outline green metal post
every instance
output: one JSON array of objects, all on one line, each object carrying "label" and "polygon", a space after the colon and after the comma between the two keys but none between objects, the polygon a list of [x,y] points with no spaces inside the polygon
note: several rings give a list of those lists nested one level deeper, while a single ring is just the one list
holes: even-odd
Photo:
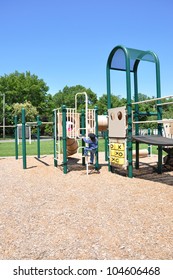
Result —
[{"label": "green metal post", "polygon": [[104,133],[105,147],[105,161],[108,161],[108,133],[107,129]]},{"label": "green metal post", "polygon": [[[81,111],[81,126],[82,128],[81,133],[84,138],[85,134],[85,111],[83,108]],[[85,161],[84,152],[84,148],[82,148],[82,165],[85,166]],[[82,140],[82,147],[86,146],[85,145],[85,143],[83,139]]]},{"label": "green metal post", "polygon": [[[95,123],[96,121],[95,126],[95,133],[98,140],[98,107],[96,106],[94,107],[95,111]],[[98,152],[99,148],[97,148],[96,157],[95,165],[95,169],[98,170],[99,168],[99,157]],[[99,146],[99,143],[98,144]]]},{"label": "green metal post", "polygon": [[[156,84],[157,94],[157,98],[159,98],[161,97],[161,93],[160,76],[160,65],[159,60],[156,56]],[[162,172],[162,146],[158,146],[158,173],[161,174]],[[158,120],[162,120],[162,106],[157,106],[157,114],[158,114],[157,118]],[[162,135],[162,125],[160,124],[158,124],[158,135]],[[160,104],[161,102],[161,100],[157,100],[157,104]]]},{"label": "green metal post", "polygon": [[[104,138],[105,142],[104,140],[105,148],[105,161],[108,161],[108,128],[107,130],[103,132]],[[103,114],[107,116],[109,114],[107,112],[103,112],[105,113]]]},{"label": "green metal post", "polygon": [[126,52],[126,81],[127,99],[127,119],[128,124],[127,135],[127,148],[128,166],[128,177],[131,178],[133,177],[133,173],[132,156],[132,112],[131,95],[131,88],[130,71],[130,60],[128,55]]},{"label": "green metal post", "polygon": [[[152,145],[148,144],[148,156],[151,156],[151,146]],[[148,130],[148,135],[151,135],[151,131],[149,127]]]},{"label": "green metal post", "polygon": [[[135,64],[134,69],[134,86],[135,98],[135,102],[136,102],[140,101],[138,99],[138,84],[137,69],[139,62],[138,60]],[[139,142],[136,142],[136,155],[135,168],[138,169],[139,169]],[[137,124],[135,124],[135,135],[139,135],[139,125]],[[137,104],[135,104],[135,113],[139,111],[139,105]],[[135,121],[138,121],[139,120],[138,115],[139,114],[135,114]]]},{"label": "green metal post", "polygon": [[40,120],[38,115],[37,118],[37,157],[40,158]]},{"label": "green metal post", "polygon": [[14,130],[15,138],[15,155],[17,161],[18,158],[18,137],[17,122],[17,116],[14,117],[14,118],[15,132]]},{"label": "green metal post", "polygon": [[[111,107],[111,89],[110,74],[110,61],[108,58],[106,70],[107,87],[107,109],[109,110]],[[108,171],[111,171],[110,158],[111,157],[107,157],[108,163]],[[107,130],[107,136],[106,140],[108,141],[105,141],[105,146],[107,143],[109,148],[109,133]]]},{"label": "green metal post", "polygon": [[62,120],[63,136],[63,170],[64,174],[67,174],[67,143],[66,128],[66,106],[64,105],[62,105]]},{"label": "green metal post", "polygon": [[54,149],[54,167],[57,167],[57,159],[56,146],[57,132],[57,115],[56,115],[57,113],[55,109],[53,112],[53,135]]},{"label": "green metal post", "polygon": [[26,129],[25,114],[25,110],[26,109],[22,108],[22,147],[23,163],[23,169],[26,169],[27,168],[26,159]]},{"label": "green metal post", "polygon": [[110,109],[111,107],[111,87],[110,78],[110,74],[109,63],[107,63],[107,67],[106,71],[107,77],[107,108]]}]

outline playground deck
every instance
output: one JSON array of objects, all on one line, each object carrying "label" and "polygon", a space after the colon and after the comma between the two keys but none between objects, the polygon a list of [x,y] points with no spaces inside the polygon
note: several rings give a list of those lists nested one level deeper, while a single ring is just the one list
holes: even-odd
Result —
[{"label": "playground deck", "polygon": [[[101,259],[173,259],[173,176],[173,171],[161,174],[153,173],[153,167],[157,161],[157,157],[140,159],[146,164],[136,174],[137,178],[131,178],[108,172],[103,154],[99,154],[101,166],[100,173],[93,172],[87,177],[85,169],[81,166],[79,158],[74,157],[69,166],[70,172],[66,175],[58,168],[53,167],[53,156],[43,156],[39,160],[33,157],[27,157],[27,170],[22,169],[22,158],[17,161],[13,158],[0,158],[0,176],[1,180],[0,213],[0,259]],[[150,161],[151,167],[147,166]]]}]

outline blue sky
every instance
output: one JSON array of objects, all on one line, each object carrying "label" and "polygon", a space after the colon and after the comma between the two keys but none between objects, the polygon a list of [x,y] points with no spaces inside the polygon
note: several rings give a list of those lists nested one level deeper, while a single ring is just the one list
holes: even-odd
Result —
[{"label": "blue sky", "polygon": [[[0,75],[8,74],[12,73],[16,70],[20,72],[30,71],[34,74],[43,79],[50,88],[49,93],[54,94],[66,86],[74,86],[79,84],[91,89],[99,96],[106,92],[106,64],[109,53],[116,45],[123,45],[127,47],[145,50],[152,50],[157,54],[160,60],[161,74],[161,81],[162,97],[173,93],[173,54],[173,31],[172,33],[173,19],[172,14],[173,8],[173,4],[172,0],[148,0],[142,1],[133,0],[129,1],[105,0],[36,0],[25,1],[21,0],[1,0],[0,9],[0,36],[1,40],[0,49]],[[150,96],[155,95],[155,72],[152,63],[147,63],[141,64],[139,91]],[[124,73],[116,73],[113,73],[112,90],[115,94],[125,97],[125,82]]]}]

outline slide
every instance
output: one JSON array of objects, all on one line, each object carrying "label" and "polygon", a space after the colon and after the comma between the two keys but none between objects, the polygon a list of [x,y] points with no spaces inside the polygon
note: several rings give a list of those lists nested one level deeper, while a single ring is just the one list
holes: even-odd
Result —
[{"label": "slide", "polygon": [[74,138],[67,138],[67,156],[73,155],[73,154],[77,153],[78,145],[77,139],[76,141]]}]

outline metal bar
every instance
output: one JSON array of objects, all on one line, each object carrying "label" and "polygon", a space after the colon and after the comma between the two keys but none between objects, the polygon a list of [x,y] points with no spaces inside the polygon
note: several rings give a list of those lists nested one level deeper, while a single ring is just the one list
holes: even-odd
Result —
[{"label": "metal bar", "polygon": [[[93,133],[98,134],[98,107],[97,107],[96,111],[97,109],[97,115],[95,111],[95,110],[92,110],[93,117],[93,121],[94,129]],[[96,126],[94,125],[96,122]]]},{"label": "metal bar", "polygon": [[59,108],[57,114],[56,118],[57,116],[56,125],[56,129],[58,126],[58,129],[56,133],[56,138],[58,134],[58,142],[57,140],[56,144],[58,147],[58,152],[57,159],[59,164],[60,160],[62,163],[61,150],[61,134],[63,133],[62,128],[63,127],[62,124],[62,113],[60,113],[60,109]]},{"label": "metal bar", "polygon": [[37,116],[37,157],[40,158],[40,127],[39,123],[40,119],[39,121],[39,116]]},{"label": "metal bar", "polygon": [[26,159],[26,132],[25,128],[26,130],[25,119],[25,110],[26,109],[22,108],[22,147],[23,163],[23,169],[26,169],[27,168]]},{"label": "metal bar", "polygon": [[147,112],[134,111],[134,115],[135,117],[139,115],[140,116],[157,116],[157,113],[155,112],[149,112],[145,111]]},{"label": "metal bar", "polygon": [[[146,100],[135,102],[130,103],[133,104],[131,105],[146,103],[156,101],[169,98],[173,98],[173,95],[169,95],[171,96],[168,96],[156,98],[151,99],[147,100]],[[159,104],[160,107],[162,104]]]},{"label": "metal bar", "polygon": [[[148,156],[151,156],[151,146],[152,145],[148,144]],[[149,127],[148,130],[148,135],[151,135],[151,131]]]},{"label": "metal bar", "polygon": [[[14,128],[16,126],[12,125],[6,125],[5,127],[9,127]],[[4,127],[4,126],[0,126],[0,127]]]},{"label": "metal bar", "polygon": [[67,146],[67,142],[66,144],[67,140],[66,125],[66,106],[64,105],[62,105],[62,119],[63,135],[63,170],[64,174],[67,174],[67,148],[66,150]]},{"label": "metal bar", "polygon": [[172,123],[173,121],[173,119],[169,120],[157,120],[143,121],[134,121],[133,124],[139,123],[137,124],[148,123],[160,123],[158,124],[167,123]]},{"label": "metal bar", "polygon": [[[96,105],[94,109],[96,110],[93,110],[95,117],[95,132],[97,139],[98,142],[98,108]],[[95,155],[96,159],[95,164],[95,169],[98,170],[99,170],[99,160],[98,151],[98,147]]]},{"label": "metal bar", "polygon": [[[85,115],[86,111],[85,113],[84,109],[82,109],[81,114],[81,124],[82,130],[81,128],[81,133],[84,138],[85,135]],[[85,162],[84,151],[85,143],[83,139],[82,140],[82,165],[85,166]]]},{"label": "metal bar", "polygon": [[5,126],[6,128],[5,123],[5,94],[3,93],[2,95],[0,92],[0,96],[3,96],[3,127],[2,125],[3,129],[3,139],[5,139]]},{"label": "metal bar", "polygon": [[173,101],[169,101],[171,102],[168,102],[156,104],[156,106],[161,106],[166,105],[173,104]]},{"label": "metal bar", "polygon": [[53,133],[54,147],[54,167],[57,167],[57,161],[56,146],[57,131],[57,112],[55,109],[53,112],[53,125],[54,123],[53,128]]},{"label": "metal bar", "polygon": [[42,124],[55,124],[52,122],[42,122]]},{"label": "metal bar", "polygon": [[62,124],[66,127],[66,132],[67,136],[66,134],[67,138],[69,135],[68,136],[69,133],[68,128],[69,114],[69,110],[71,109],[67,108],[66,109],[66,118],[65,123]]},{"label": "metal bar", "polygon": [[133,165],[132,148],[132,114],[131,97],[131,84],[130,67],[130,59],[128,53],[126,53],[126,82],[127,100],[127,126],[128,124],[127,133],[127,148],[128,166],[128,177],[131,178],[133,177]]},{"label": "metal bar", "polygon": [[17,116],[14,117],[15,129],[15,153],[16,161],[18,158],[18,131],[17,127],[18,129],[17,124]]},{"label": "metal bar", "polygon": [[76,128],[77,114],[75,116],[75,111],[73,108],[72,114],[73,126],[71,130],[71,133],[74,138],[76,138],[77,134],[76,136],[76,130],[75,126]]},{"label": "metal bar", "polygon": [[3,139],[5,139],[5,94],[3,94]]},{"label": "metal bar", "polygon": [[88,137],[88,124],[87,120],[88,116],[88,97],[86,92],[80,92],[76,94],[75,97],[75,110],[77,113],[77,96],[83,94],[85,95],[85,119],[86,133],[86,137]]}]

